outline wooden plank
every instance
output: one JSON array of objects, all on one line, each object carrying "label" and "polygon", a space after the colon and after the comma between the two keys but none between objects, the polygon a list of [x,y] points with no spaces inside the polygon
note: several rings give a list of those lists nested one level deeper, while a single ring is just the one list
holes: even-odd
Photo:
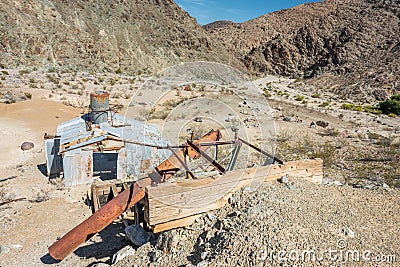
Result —
[{"label": "wooden plank", "polygon": [[192,224],[196,221],[195,220],[202,216],[201,214],[197,214],[192,216],[183,218],[176,220],[171,221],[164,223],[159,224],[154,226],[153,228],[153,232],[156,233],[162,232],[165,231],[176,228],[187,226]]},{"label": "wooden plank", "polygon": [[119,194],[117,188],[115,184],[111,184],[111,188],[113,195],[113,197],[119,196],[117,195]]},{"label": "wooden plank", "polygon": [[100,205],[98,197],[99,197],[98,195],[97,186],[94,184],[92,184],[91,188],[92,194],[93,208],[95,213],[100,207]]},{"label": "wooden plank", "polygon": [[290,176],[298,176],[313,182],[321,182],[323,168],[321,159],[315,160],[307,160],[288,162],[283,165],[276,165],[264,166],[257,169],[253,168],[244,170],[238,170],[230,172],[222,176],[210,177],[193,181],[182,181],[174,183],[166,183],[155,186],[150,186],[146,188],[149,203],[148,218],[149,224],[153,226],[159,224],[183,218],[223,207],[230,195],[241,188],[249,185],[253,182],[257,183],[275,180],[286,174]]}]

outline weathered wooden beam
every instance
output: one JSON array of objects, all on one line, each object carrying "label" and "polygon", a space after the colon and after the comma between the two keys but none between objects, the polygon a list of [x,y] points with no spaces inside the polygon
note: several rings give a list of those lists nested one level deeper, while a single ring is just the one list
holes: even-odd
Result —
[{"label": "weathered wooden beam", "polygon": [[198,215],[195,215],[179,219],[156,225],[152,228],[153,232],[156,233],[162,232],[168,230],[181,227],[188,226],[192,224],[199,218],[203,215],[199,214],[196,214]]},{"label": "weathered wooden beam", "polygon": [[226,203],[230,195],[241,188],[249,185],[254,182],[256,183],[270,181],[275,181],[284,175],[297,176],[315,183],[321,183],[323,174],[322,159],[316,159],[314,160],[305,160],[289,162],[282,165],[271,165],[229,172],[222,176],[211,177],[200,179],[193,181],[181,181],[173,183],[167,183],[161,184],[155,187],[151,186],[146,187],[146,191],[148,196],[148,222],[152,226],[169,222],[223,207]]}]

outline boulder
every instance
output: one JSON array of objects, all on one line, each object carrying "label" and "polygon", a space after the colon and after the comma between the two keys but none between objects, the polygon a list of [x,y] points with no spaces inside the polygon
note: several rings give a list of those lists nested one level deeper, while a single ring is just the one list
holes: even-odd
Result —
[{"label": "boulder", "polygon": [[34,148],[34,143],[30,142],[23,142],[21,145],[21,150],[26,151],[26,150],[30,150],[30,149]]},{"label": "boulder", "polygon": [[321,127],[323,128],[327,128],[329,126],[329,122],[323,121],[317,121],[316,124]]},{"label": "boulder", "polygon": [[161,234],[158,239],[156,246],[156,248],[167,253],[170,253],[174,247],[175,248],[178,244],[179,240],[179,236],[177,232],[178,231],[172,231],[166,232]]},{"label": "boulder", "polygon": [[133,256],[135,253],[135,249],[134,249],[129,245],[121,249],[116,253],[113,255],[112,260],[112,264],[116,264],[118,262],[122,260],[126,257],[129,256]]},{"label": "boulder", "polygon": [[139,225],[131,225],[125,228],[125,232],[128,238],[133,244],[137,246],[141,246],[148,242],[150,237],[148,233]]}]

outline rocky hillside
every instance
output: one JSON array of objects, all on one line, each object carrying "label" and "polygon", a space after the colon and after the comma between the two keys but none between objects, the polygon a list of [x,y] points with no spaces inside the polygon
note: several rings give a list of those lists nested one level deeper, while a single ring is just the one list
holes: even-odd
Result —
[{"label": "rocky hillside", "polygon": [[88,1],[80,0],[67,1],[59,0],[17,1],[5,0],[0,3],[0,63],[3,68],[11,68],[19,66],[34,66],[41,67],[56,66],[78,69],[92,69],[98,71],[117,71],[133,73],[146,70],[152,71],[182,61],[191,61],[201,59],[228,62],[229,58],[226,51],[209,37],[196,21],[171,0],[144,0],[120,1],[92,0]]},{"label": "rocky hillside", "polygon": [[340,95],[347,96],[372,96],[376,99],[385,98],[388,94],[392,94],[400,91],[400,80],[398,76],[400,69],[400,0],[324,0],[326,1],[301,5],[291,9],[281,11],[266,15],[244,23],[226,24],[222,27],[213,27],[209,29],[209,35],[226,45],[227,50],[236,55],[254,75],[275,74],[286,75],[308,79],[308,83],[313,84],[322,90],[328,89]]},{"label": "rocky hillside", "polygon": [[215,21],[202,26],[204,29],[208,31],[223,27],[230,25],[236,24],[234,22],[225,20],[221,20],[223,21]]}]

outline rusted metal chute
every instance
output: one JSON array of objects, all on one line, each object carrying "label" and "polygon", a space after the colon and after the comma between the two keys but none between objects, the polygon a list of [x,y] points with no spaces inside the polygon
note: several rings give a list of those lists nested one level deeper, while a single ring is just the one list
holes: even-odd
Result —
[{"label": "rusted metal chute", "polygon": [[221,134],[219,130],[212,130],[198,141],[193,143],[196,147],[196,149],[187,146],[176,152],[169,158],[156,167],[154,172],[150,173],[146,178],[136,181],[127,189],[122,192],[98,210],[90,217],[70,231],[55,243],[49,247],[49,255],[56,260],[62,260],[95,234],[103,230],[123,213],[141,200],[145,195],[144,188],[154,183],[159,183],[168,179],[182,167],[181,163],[186,155],[191,158],[195,158],[199,156],[199,150],[204,151],[210,146],[199,146],[200,143],[214,142],[220,140]]}]

